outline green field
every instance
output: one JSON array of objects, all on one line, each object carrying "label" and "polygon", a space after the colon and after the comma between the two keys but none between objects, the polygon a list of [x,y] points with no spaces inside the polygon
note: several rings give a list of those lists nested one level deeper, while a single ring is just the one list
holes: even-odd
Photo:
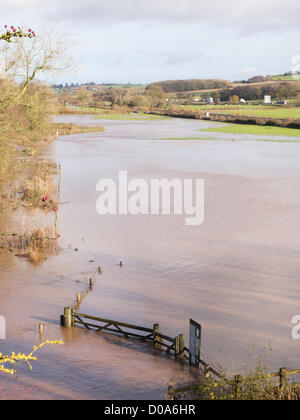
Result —
[{"label": "green field", "polygon": [[300,107],[267,106],[259,105],[253,106],[249,105],[214,105],[212,106],[181,106],[187,109],[198,111],[208,111],[221,113],[226,114],[246,116],[253,117],[276,118],[290,119],[300,119]]},{"label": "green field", "polygon": [[290,75],[285,76],[281,75],[275,75],[270,77],[272,77],[272,80],[279,81],[295,81],[293,80],[299,81],[300,79],[300,75],[294,75],[296,76]]},{"label": "green field", "polygon": [[260,136],[270,136],[293,137],[300,137],[300,129],[294,129],[278,127],[264,126],[251,125],[237,124],[227,124],[220,127],[214,127],[207,129],[201,129],[200,132],[209,132],[229,134],[242,134]]},{"label": "green field", "polygon": [[109,84],[105,85],[99,85],[97,86],[106,89],[117,89],[126,88],[124,89],[137,88],[144,89],[145,87],[144,85],[140,84]]}]

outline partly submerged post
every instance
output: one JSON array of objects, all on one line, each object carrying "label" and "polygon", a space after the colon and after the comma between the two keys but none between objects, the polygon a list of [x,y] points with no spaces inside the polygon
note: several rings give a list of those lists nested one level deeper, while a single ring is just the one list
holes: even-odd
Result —
[{"label": "partly submerged post", "polygon": [[43,341],[43,324],[39,324],[39,337],[40,341]]},{"label": "partly submerged post", "polygon": [[241,375],[236,375],[235,378],[235,397],[238,398],[239,396],[239,392],[240,392],[242,388],[243,378]]},{"label": "partly submerged post", "polygon": [[71,310],[71,326],[74,327],[75,327],[75,318],[74,316],[75,310],[73,307]]},{"label": "partly submerged post", "polygon": [[179,336],[176,336],[175,339],[175,358],[177,358],[179,354]]},{"label": "partly submerged post", "polygon": [[285,368],[281,368],[280,371],[280,375],[279,373],[280,379],[280,388],[282,389],[286,386],[287,382],[287,369]]},{"label": "partly submerged post", "polygon": [[161,340],[159,336],[156,335],[160,334],[160,325],[158,324],[154,324],[153,327],[153,337],[154,347],[158,349],[161,349],[161,345],[160,344]]},{"label": "partly submerged post", "polygon": [[184,359],[185,345],[185,338],[184,334],[180,334],[179,337],[179,351],[178,358],[183,359]]},{"label": "partly submerged post", "polygon": [[70,307],[66,307],[64,310],[64,327],[67,328],[71,328],[72,324],[72,318],[71,309]]}]

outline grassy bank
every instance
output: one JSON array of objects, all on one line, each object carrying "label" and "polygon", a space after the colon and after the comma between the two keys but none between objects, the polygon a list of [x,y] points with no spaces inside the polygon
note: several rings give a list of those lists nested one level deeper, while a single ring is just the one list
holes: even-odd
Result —
[{"label": "grassy bank", "polygon": [[300,137],[300,129],[294,129],[278,127],[266,126],[251,125],[241,124],[227,124],[220,127],[213,127],[205,129],[199,130],[202,132],[209,132],[229,134],[254,135],[252,136],[267,136],[296,137]]},{"label": "grassy bank", "polygon": [[243,116],[256,117],[268,118],[291,119],[300,119],[300,107],[273,106],[257,105],[253,106],[249,105],[219,105],[207,106],[181,106],[182,109],[197,111],[208,111],[214,113],[214,112],[224,114],[239,115]]},{"label": "grassy bank", "polygon": [[[211,121],[249,126],[272,127],[276,127],[284,129],[289,129],[300,130],[300,118],[290,118],[290,108],[279,108],[271,111],[275,113],[275,111],[280,113],[281,118],[276,118],[273,116],[267,116],[264,113],[268,111],[268,108],[262,110],[259,106],[255,112],[253,107],[249,110],[244,110],[245,115],[240,115],[240,106],[238,109],[225,107],[219,110],[218,112],[214,111],[214,107],[180,107],[173,107],[161,109],[153,109],[148,112],[152,115],[168,116],[177,118],[194,119],[201,119]],[[247,115],[252,112],[264,114],[264,116],[255,116]],[[286,131],[288,136],[294,136],[297,132]],[[277,131],[277,135],[281,135],[285,136],[285,131]],[[298,108],[294,108],[294,116],[298,116]],[[258,133],[263,135],[263,131]],[[256,134],[254,129],[253,133]]]},{"label": "grassy bank", "polygon": [[[176,386],[170,385],[167,393],[166,398],[170,400],[238,400],[251,401],[267,400],[271,401],[278,400],[300,400],[300,383],[294,381],[286,376],[281,376],[285,379],[279,379],[278,374],[270,373],[265,365],[260,362],[254,367],[243,375],[238,375],[233,378],[223,374],[219,378],[205,377],[205,374],[196,382],[192,384],[184,386]],[[284,368],[279,372],[286,372],[288,371]]]}]

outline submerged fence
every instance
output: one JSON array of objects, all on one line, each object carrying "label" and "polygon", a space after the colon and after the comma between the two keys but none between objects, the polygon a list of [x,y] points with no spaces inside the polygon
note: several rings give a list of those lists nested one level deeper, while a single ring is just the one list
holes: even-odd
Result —
[{"label": "submerged fence", "polygon": [[151,342],[155,348],[165,352],[171,355],[174,355],[175,359],[184,360],[188,360],[191,366],[202,367],[206,376],[212,375],[220,377],[222,376],[213,368],[209,366],[206,362],[201,359],[201,325],[190,319],[190,348],[185,347],[185,334],[180,334],[174,338],[161,333],[160,329],[160,325],[156,323],[150,328],[145,327],[108,319],[84,314],[76,311],[76,309],[68,307],[64,309],[64,315],[61,316],[61,325],[67,328],[75,327],[79,326],[91,331],[100,332],[107,332],[113,334],[120,335],[127,339],[139,339],[145,342]]}]

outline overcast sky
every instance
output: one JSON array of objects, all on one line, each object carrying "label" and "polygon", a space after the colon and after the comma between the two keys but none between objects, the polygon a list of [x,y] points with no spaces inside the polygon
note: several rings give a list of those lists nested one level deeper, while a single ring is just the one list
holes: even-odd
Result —
[{"label": "overcast sky", "polygon": [[38,28],[59,24],[65,32],[73,34],[76,42],[70,50],[78,65],[78,72],[74,75],[66,75],[55,82],[119,82],[146,83],[157,80],[218,77],[233,80],[245,79],[258,74],[276,74],[292,70],[292,57],[300,54],[300,4],[299,0],[113,0],[4,0],[1,5],[2,24],[26,26]]}]

